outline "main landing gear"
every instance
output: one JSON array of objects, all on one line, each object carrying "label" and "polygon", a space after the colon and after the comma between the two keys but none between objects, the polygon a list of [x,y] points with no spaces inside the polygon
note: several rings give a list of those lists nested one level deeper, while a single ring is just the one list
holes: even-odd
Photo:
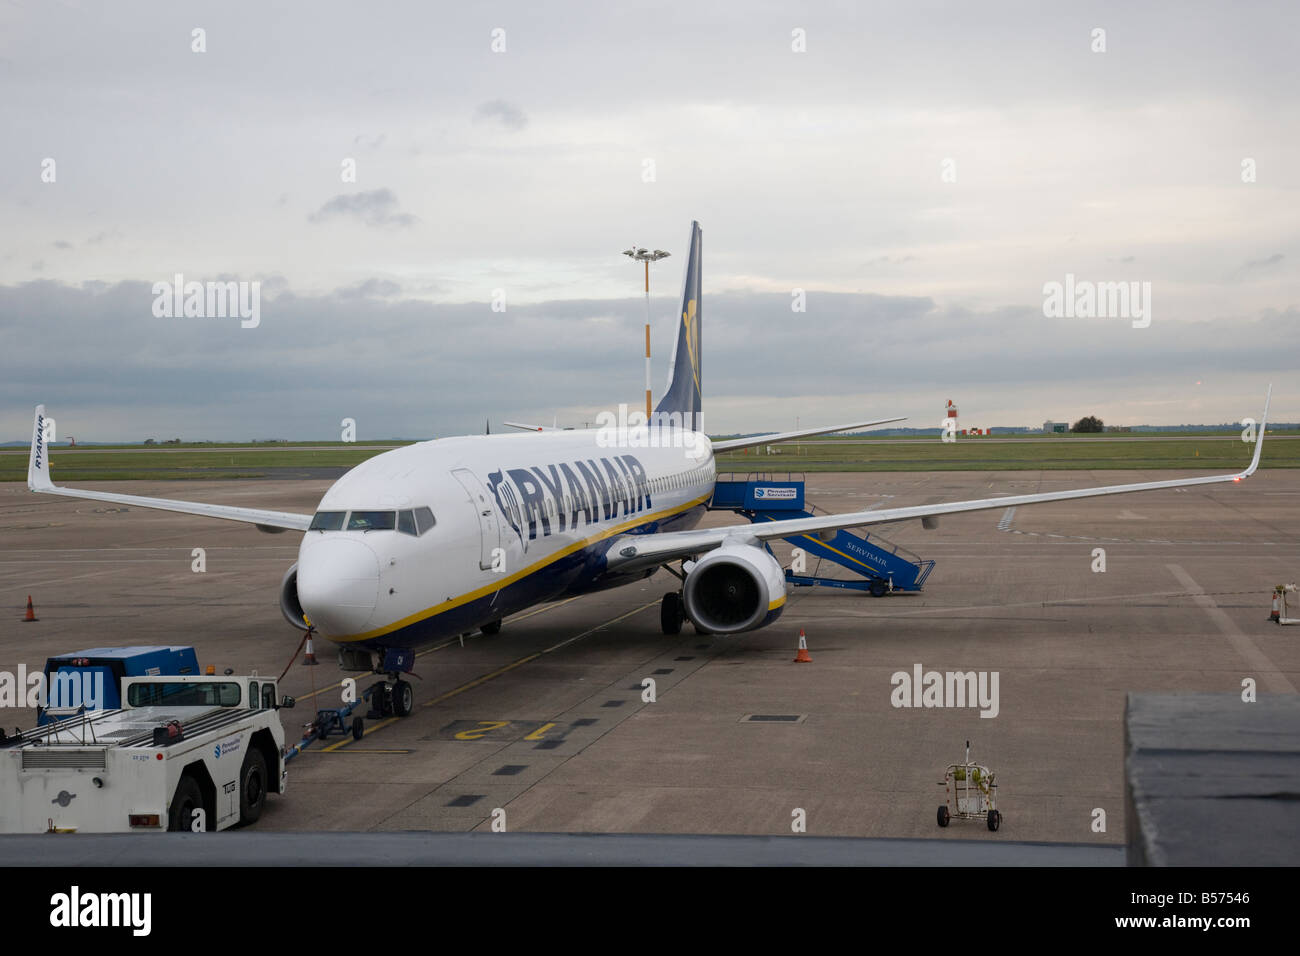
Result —
[{"label": "main landing gear", "polygon": [[661,603],[661,629],[664,635],[678,635],[685,620],[685,613],[681,595],[676,592],[669,592],[663,595]]}]

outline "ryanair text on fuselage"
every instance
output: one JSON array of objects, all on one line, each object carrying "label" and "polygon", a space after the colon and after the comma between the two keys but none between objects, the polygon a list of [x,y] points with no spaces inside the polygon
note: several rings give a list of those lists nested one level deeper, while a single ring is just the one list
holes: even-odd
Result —
[{"label": "ryanair text on fuselage", "polygon": [[501,512],[506,517],[525,549],[529,540],[545,536],[578,528],[580,514],[585,525],[620,517],[639,513],[652,508],[649,480],[644,465],[632,454],[623,454],[538,467],[501,469],[488,474],[488,482]]}]

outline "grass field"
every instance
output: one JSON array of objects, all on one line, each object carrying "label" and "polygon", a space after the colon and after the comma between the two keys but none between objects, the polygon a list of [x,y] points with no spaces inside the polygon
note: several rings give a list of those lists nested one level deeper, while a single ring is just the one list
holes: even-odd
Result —
[{"label": "grass field", "polygon": [[[990,441],[971,436],[946,444],[933,437],[892,439],[873,444],[827,439],[782,445],[780,454],[733,453],[718,456],[720,471],[870,471],[1200,469],[1227,472],[1247,465],[1254,447],[1242,442],[1185,437],[1106,441]],[[69,485],[88,481],[256,478],[287,468],[349,468],[383,451],[339,444],[326,448],[276,444],[257,447],[212,445],[112,451],[55,447],[50,458],[55,482]],[[1265,447],[1262,468],[1300,468],[1300,444],[1295,432],[1282,432]],[[0,455],[0,481],[25,481],[27,465],[26,454]]]},{"label": "grass field", "polygon": [[[876,444],[855,444],[844,441],[819,441],[783,445],[779,454],[734,453],[718,456],[718,470],[749,471],[889,471],[1202,469],[1224,471],[1245,468],[1254,452],[1254,445],[1236,441],[1171,438],[1105,441],[1067,441],[1049,442],[1030,439],[1002,442],[974,437],[960,438],[948,445],[935,438],[922,441],[903,439]],[[1261,467],[1300,467],[1300,440],[1274,440],[1271,432],[1262,457]]]}]

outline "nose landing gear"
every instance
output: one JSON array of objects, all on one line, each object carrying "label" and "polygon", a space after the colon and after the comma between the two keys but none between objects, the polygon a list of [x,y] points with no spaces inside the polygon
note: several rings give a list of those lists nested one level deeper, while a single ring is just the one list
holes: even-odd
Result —
[{"label": "nose landing gear", "polygon": [[366,691],[366,695],[372,703],[372,707],[367,716],[374,720],[389,717],[408,717],[414,710],[414,696],[411,684],[395,675],[389,675],[392,680],[379,681]]}]

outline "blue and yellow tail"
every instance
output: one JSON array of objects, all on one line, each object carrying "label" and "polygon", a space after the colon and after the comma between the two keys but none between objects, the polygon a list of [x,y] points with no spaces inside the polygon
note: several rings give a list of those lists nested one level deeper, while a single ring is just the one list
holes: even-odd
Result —
[{"label": "blue and yellow tail", "polygon": [[655,408],[656,417],[680,414],[683,427],[702,431],[701,350],[702,297],[701,292],[702,232],[698,222],[693,222],[680,314],[677,326],[666,392]]}]

